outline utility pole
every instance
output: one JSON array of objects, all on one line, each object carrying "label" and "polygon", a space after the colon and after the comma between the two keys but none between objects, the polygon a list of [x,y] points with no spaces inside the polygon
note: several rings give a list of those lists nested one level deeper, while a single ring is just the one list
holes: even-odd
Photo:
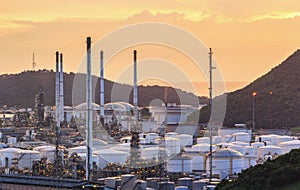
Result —
[{"label": "utility pole", "polygon": [[209,102],[211,109],[210,120],[208,126],[209,124],[210,142],[210,161],[209,165],[210,173],[210,181],[211,183],[212,175],[212,127],[213,127],[212,123],[212,119],[213,103],[213,93],[212,76],[212,70],[216,68],[212,66],[212,55],[213,53],[211,48],[209,48],[209,69],[210,79],[209,94],[209,98],[210,102]]}]

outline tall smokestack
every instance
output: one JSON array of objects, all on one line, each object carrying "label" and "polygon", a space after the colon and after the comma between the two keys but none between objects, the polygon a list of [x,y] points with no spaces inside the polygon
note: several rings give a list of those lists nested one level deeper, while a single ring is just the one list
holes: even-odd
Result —
[{"label": "tall smokestack", "polygon": [[60,88],[59,71],[59,53],[57,50],[56,55],[56,74],[55,91],[55,96],[56,108],[55,112],[56,122],[56,126],[58,130],[59,133],[60,130],[60,103],[59,99],[60,99],[59,95],[60,97]]},{"label": "tall smokestack", "polygon": [[104,118],[104,69],[103,56],[103,52],[101,49],[100,54],[100,115],[103,120]]},{"label": "tall smokestack", "polygon": [[91,37],[87,37],[87,42],[86,40],[87,46],[87,74],[86,83],[87,81],[86,88],[87,88],[86,91],[87,115],[86,126],[87,131],[86,136],[87,153],[86,160],[86,180],[90,182],[91,178],[92,170],[91,172],[92,166],[92,109],[92,86],[91,67]]},{"label": "tall smokestack", "polygon": [[60,75],[59,77],[60,85],[59,94],[60,92],[59,98],[60,96],[60,122],[63,122],[64,120],[64,86],[63,71],[63,55],[61,52],[60,57]]},{"label": "tall smokestack", "polygon": [[138,51],[134,50],[134,77],[134,83],[133,96],[134,112],[134,117],[137,122],[138,120],[138,96],[137,81],[137,52]]}]

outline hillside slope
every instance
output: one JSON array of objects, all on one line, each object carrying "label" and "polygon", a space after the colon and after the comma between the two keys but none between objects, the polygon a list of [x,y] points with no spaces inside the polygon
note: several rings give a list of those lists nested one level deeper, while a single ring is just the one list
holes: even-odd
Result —
[{"label": "hillside slope", "polygon": [[247,123],[252,125],[252,106],[253,100],[252,93],[256,91],[255,104],[256,128],[276,128],[300,126],[300,54],[300,50],[295,52],[279,65],[263,76],[259,78],[244,88],[228,94],[227,99],[227,106],[226,115],[224,123],[225,126],[232,126],[236,123]]},{"label": "hillside slope", "polygon": [[[34,107],[34,96],[38,91],[40,86],[44,86],[45,98],[45,105],[55,105],[55,72],[46,70],[40,70],[38,71],[28,71],[17,74],[4,75],[0,75],[0,106],[6,105],[10,106],[29,107]],[[193,94],[181,90],[168,87],[168,101],[177,103],[178,104],[190,104],[198,106],[197,102],[198,98],[201,104],[209,102],[206,97],[197,97]],[[164,100],[165,87],[157,86],[138,86],[139,94],[139,106],[145,106],[155,99]],[[111,96],[112,88],[117,89],[121,92],[130,92],[129,96],[122,97],[122,93],[118,99],[118,100],[132,103],[132,86],[124,84],[115,83],[105,79],[105,102],[111,102]],[[72,92],[74,77],[76,77],[83,84],[81,88],[85,89],[85,75],[81,74],[76,75],[73,73],[68,74],[64,72],[64,83],[65,105],[72,105]],[[99,103],[99,80],[97,77],[93,77],[93,83],[96,85],[94,97],[96,103]],[[85,91],[83,90],[82,93],[81,102],[75,102],[74,106],[85,101]],[[179,98],[184,96],[183,100]]]}]

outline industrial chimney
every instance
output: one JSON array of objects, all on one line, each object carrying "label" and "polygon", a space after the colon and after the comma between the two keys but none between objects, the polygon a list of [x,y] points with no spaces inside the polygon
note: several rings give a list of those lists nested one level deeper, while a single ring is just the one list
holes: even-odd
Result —
[{"label": "industrial chimney", "polygon": [[91,176],[92,172],[91,173],[92,165],[92,86],[91,67],[91,37],[87,37],[87,42],[86,40],[87,46],[87,67],[86,86],[86,98],[87,110],[86,129],[87,133],[86,134],[86,144],[87,148],[86,163],[86,180],[89,181],[91,180]]},{"label": "industrial chimney", "polygon": [[60,100],[59,102],[60,96],[59,98],[60,94],[60,88],[59,71],[59,53],[57,50],[56,55],[56,74],[55,91],[55,97],[56,107],[55,112],[56,122],[56,126],[58,130],[59,133],[60,130],[60,117],[59,119],[60,113]]},{"label": "industrial chimney", "polygon": [[105,90],[104,83],[104,69],[103,56],[103,52],[101,49],[100,54],[100,121],[104,119],[104,88]]},{"label": "industrial chimney", "polygon": [[138,96],[137,81],[137,52],[138,51],[134,50],[134,77],[134,83],[133,96],[134,112],[134,118],[137,122],[138,120]]},{"label": "industrial chimney", "polygon": [[60,83],[60,87],[59,91],[60,95],[59,94],[60,100],[60,114],[59,119],[60,117],[60,122],[63,122],[64,120],[64,86],[63,71],[63,55],[61,52],[60,57],[60,74],[59,79]]}]

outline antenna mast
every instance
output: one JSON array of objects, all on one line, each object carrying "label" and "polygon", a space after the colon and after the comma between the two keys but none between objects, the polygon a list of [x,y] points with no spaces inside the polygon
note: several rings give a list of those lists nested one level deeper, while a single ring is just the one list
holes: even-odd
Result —
[{"label": "antenna mast", "polygon": [[33,51],[32,64],[32,70],[34,71],[36,67],[35,55]]}]

